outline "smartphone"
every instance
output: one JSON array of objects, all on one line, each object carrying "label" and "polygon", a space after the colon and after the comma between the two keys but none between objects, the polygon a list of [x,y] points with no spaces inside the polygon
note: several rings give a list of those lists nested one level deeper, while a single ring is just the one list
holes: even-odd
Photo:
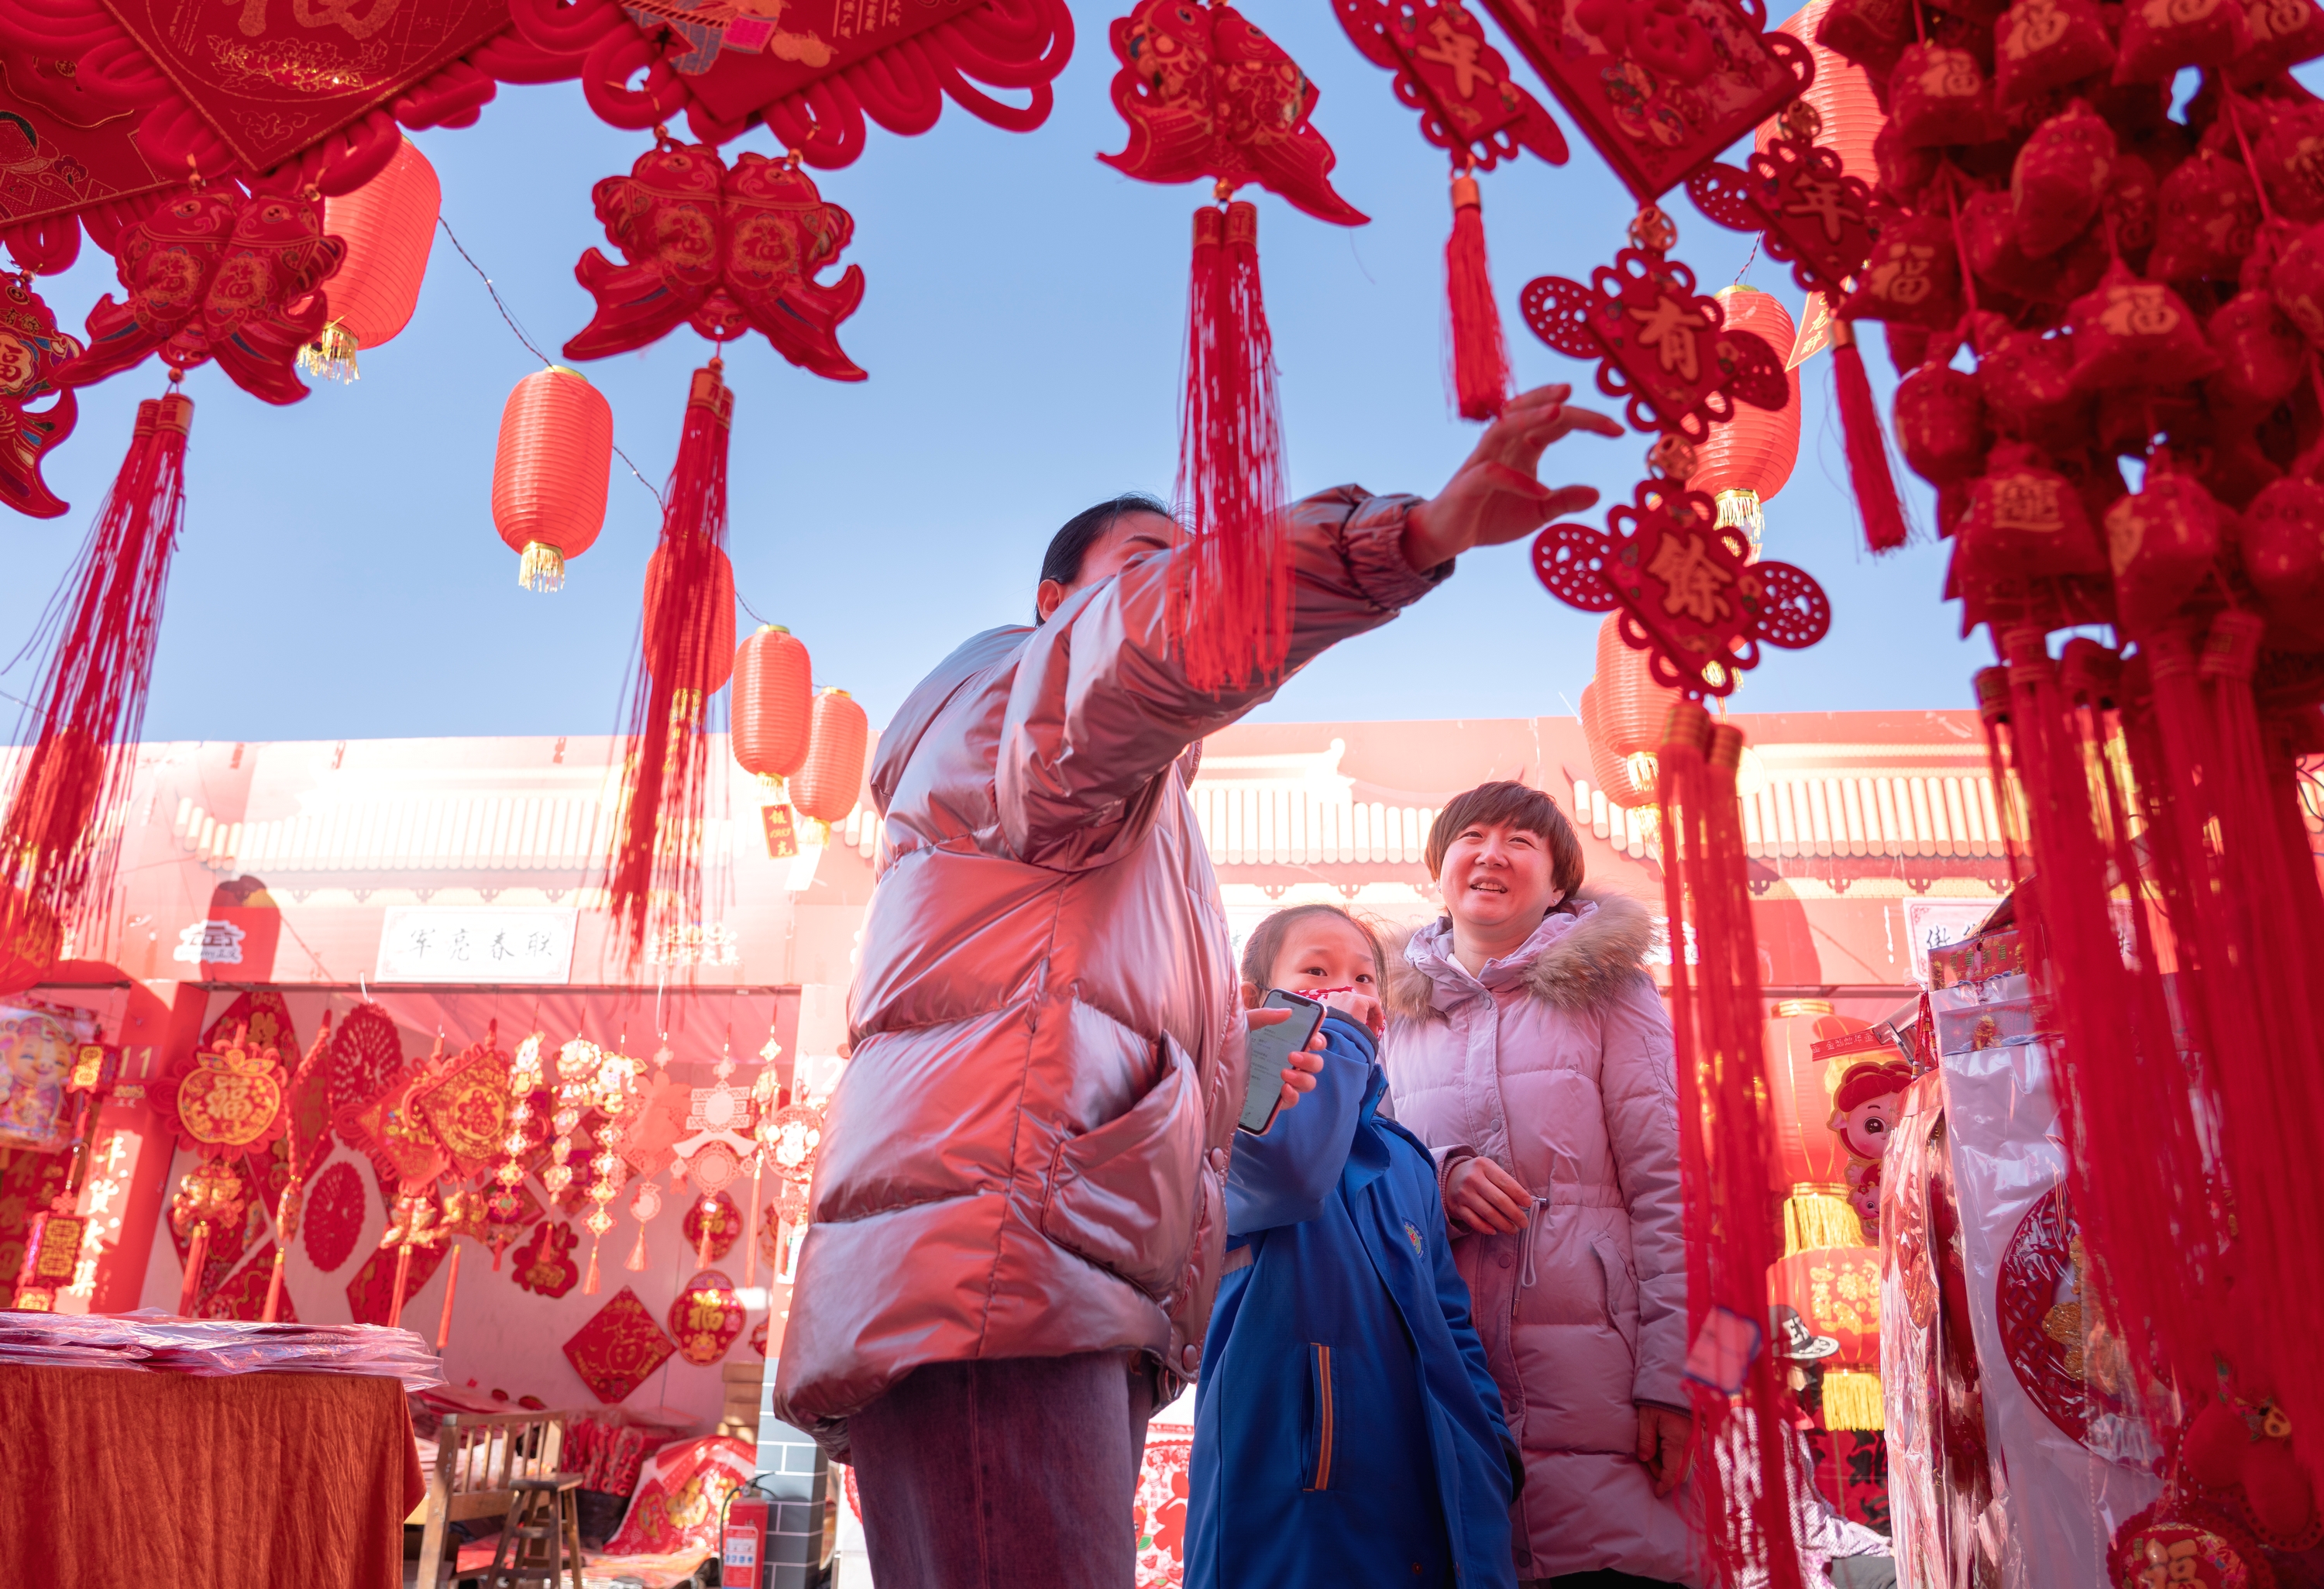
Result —
[{"label": "smartphone", "polygon": [[1242,1131],[1261,1134],[1269,1127],[1281,1101],[1284,1071],[1291,1055],[1305,1048],[1324,1016],[1325,1005],[1313,1000],[1279,989],[1269,991],[1261,1008],[1290,1012],[1289,1020],[1251,1030],[1248,1039],[1249,1081],[1238,1126]]}]

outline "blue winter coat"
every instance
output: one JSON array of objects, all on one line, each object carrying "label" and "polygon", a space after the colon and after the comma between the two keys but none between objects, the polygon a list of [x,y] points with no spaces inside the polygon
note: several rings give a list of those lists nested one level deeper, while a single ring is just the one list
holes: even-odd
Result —
[{"label": "blue winter coat", "polygon": [[1484,1352],[1470,1318],[1468,1291],[1453,1265],[1433,1158],[1418,1140],[1379,1112],[1388,1088],[1370,1032],[1334,1014],[1323,1023],[1328,1046],[1317,1087],[1261,1136],[1237,1136],[1227,1186],[1229,1270],[1222,1280],[1198,1383],[1189,1489],[1186,1589],[1390,1584],[1472,1589],[1515,1585],[1508,1514],[1518,1471]]}]

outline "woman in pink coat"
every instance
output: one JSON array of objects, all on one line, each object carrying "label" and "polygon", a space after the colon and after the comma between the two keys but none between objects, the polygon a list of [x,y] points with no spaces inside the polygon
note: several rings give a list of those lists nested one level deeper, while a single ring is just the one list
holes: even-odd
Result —
[{"label": "woman in pink coat", "polygon": [[1584,890],[1581,844],[1549,795],[1504,781],[1457,796],[1436,819],[1425,855],[1447,911],[1391,958],[1384,1058],[1398,1120],[1435,1151],[1459,1266],[1527,1476],[1513,1520],[1519,1580],[1571,1588],[1702,1582],[1681,1502],[1692,1424],[1683,1387],[1685,1280],[1673,1037],[1663,1002],[1643,964],[1655,935],[1653,919],[1636,899]]}]

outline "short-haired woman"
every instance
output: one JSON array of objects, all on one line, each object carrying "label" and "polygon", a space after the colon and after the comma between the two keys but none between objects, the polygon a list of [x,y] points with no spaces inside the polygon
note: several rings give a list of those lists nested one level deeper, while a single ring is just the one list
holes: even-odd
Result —
[{"label": "short-haired woman", "polygon": [[1643,963],[1655,936],[1653,918],[1637,900],[1584,889],[1581,842],[1554,799],[1522,784],[1497,781],[1456,796],[1435,820],[1425,855],[1446,911],[1390,959],[1383,1058],[1399,1120],[1434,1150],[1458,1266],[1472,1292],[1474,1318],[1527,1470],[1515,1520],[1517,1577],[1565,1588],[1701,1582],[1677,1490],[1685,1474],[1692,1424],[1684,1388],[1685,1275],[1673,1038],[1666,1012]]}]

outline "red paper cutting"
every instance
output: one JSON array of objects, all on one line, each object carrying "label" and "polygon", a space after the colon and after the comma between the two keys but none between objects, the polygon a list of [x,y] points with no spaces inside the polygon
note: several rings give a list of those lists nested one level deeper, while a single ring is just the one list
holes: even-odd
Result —
[{"label": "red paper cutting", "polygon": [[333,1040],[327,1098],[333,1113],[366,1103],[386,1090],[391,1082],[405,1078],[406,1069],[399,1032],[392,1019],[376,1003],[359,1004],[337,1029]]},{"label": "red paper cutting", "polygon": [[1158,183],[1185,182],[1209,175],[1236,188],[1253,181],[1319,219],[1350,226],[1368,221],[1332,188],[1329,174],[1337,160],[1327,142],[1308,123],[1319,93],[1291,57],[1229,5],[1189,5],[1179,0],[1143,0],[1129,15],[1113,22],[1110,40],[1121,66],[1111,85],[1114,103],[1130,127],[1130,143],[1121,153],[1099,158],[1128,176]]},{"label": "red paper cutting", "polygon": [[[254,1323],[261,1320],[271,1286],[276,1246],[270,1242],[253,1253],[248,1261],[224,1280],[196,1306],[196,1316],[211,1319],[230,1319]],[[279,1300],[275,1323],[299,1323],[290,1290],[286,1284]]]},{"label": "red paper cutting", "polygon": [[[362,1324],[384,1324],[389,1318],[400,1249],[381,1248],[373,1252],[346,1287],[352,1322]],[[405,1304],[425,1286],[443,1261],[449,1242],[411,1247],[411,1261],[404,1297]]]},{"label": "red paper cutting", "polygon": [[351,1163],[343,1160],[327,1168],[309,1189],[301,1219],[303,1240],[308,1259],[319,1270],[328,1274],[345,1264],[355,1250],[366,1216],[367,1207],[361,1177]]},{"label": "red paper cutting", "polygon": [[1749,158],[1748,171],[1714,162],[1688,180],[1688,193],[1706,217],[1735,230],[1762,232],[1769,257],[1793,264],[1794,280],[1805,291],[1839,295],[1845,281],[1863,269],[1876,240],[1870,189],[1859,180],[1843,173],[1839,155],[1829,147],[1779,138]]},{"label": "red paper cutting", "polygon": [[1637,199],[1647,203],[1683,180],[1797,96],[1812,79],[1813,65],[1806,46],[1784,34],[1766,32],[1766,10],[1760,0],[1575,0],[1537,5],[1532,0],[1485,0],[1485,5]]},{"label": "red paper cutting", "polygon": [[1543,106],[1509,77],[1506,60],[1489,42],[1474,14],[1454,0],[1335,0],[1335,10],[1347,34],[1367,59],[1397,74],[1393,87],[1397,100],[1421,112],[1423,134],[1430,143],[1454,154],[1456,162],[1488,170],[1524,150],[1552,164],[1564,164],[1570,153],[1563,134]]},{"label": "red paper cutting", "polygon": [[360,118],[507,26],[507,0],[105,0],[116,20],[239,161],[254,171],[264,171]]},{"label": "red paper cutting", "polygon": [[583,1381],[603,1403],[621,1402],[677,1350],[631,1288],[624,1287],[563,1345],[563,1351]]}]

